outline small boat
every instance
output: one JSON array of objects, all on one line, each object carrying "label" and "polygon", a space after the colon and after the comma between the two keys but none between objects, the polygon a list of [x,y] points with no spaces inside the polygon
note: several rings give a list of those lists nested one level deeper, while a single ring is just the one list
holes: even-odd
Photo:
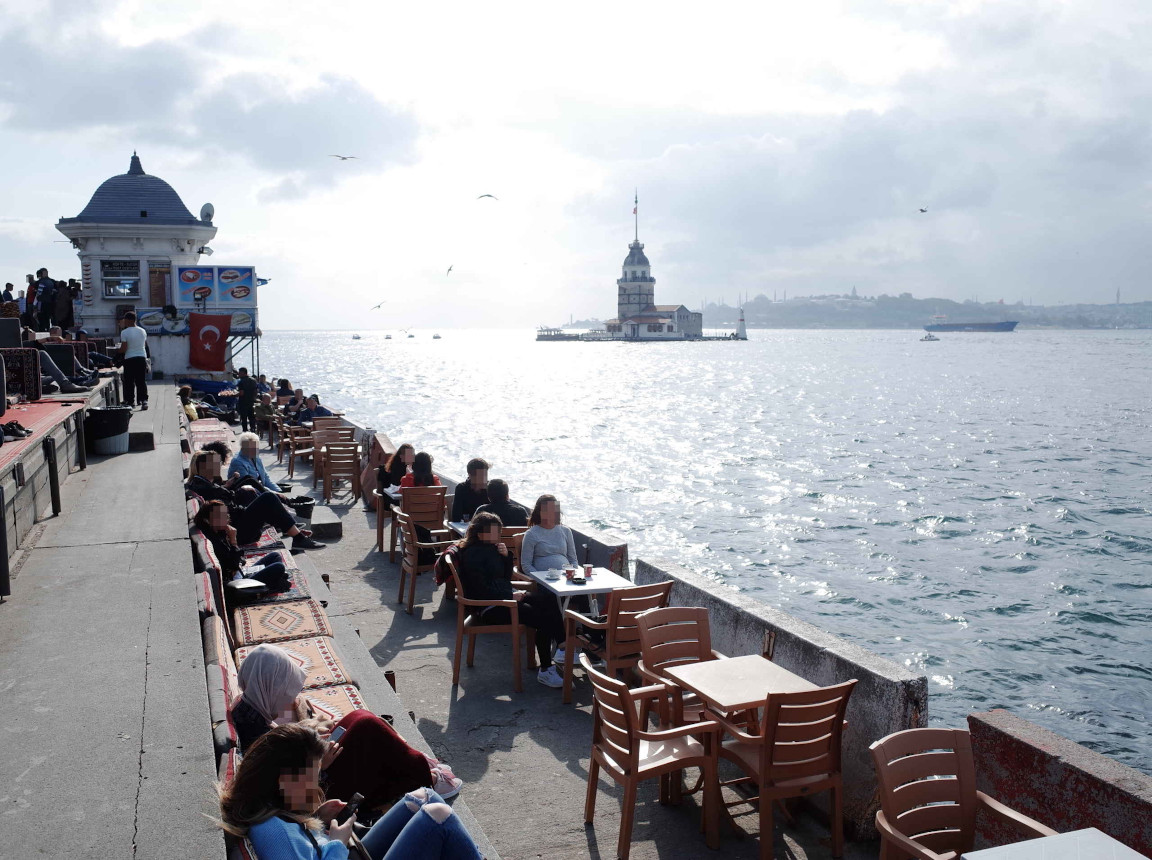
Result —
[{"label": "small boat", "polygon": [[438,333],[433,335],[432,339],[441,339],[441,337]]},{"label": "small boat", "polygon": [[415,335],[410,333],[406,337],[410,339],[415,338]]},{"label": "small boat", "polygon": [[927,333],[924,337],[920,338],[920,342],[933,342],[941,340],[931,333]]},{"label": "small boat", "polygon": [[392,335],[391,334],[387,334],[385,337],[385,339],[392,339]]},{"label": "small boat", "polygon": [[362,339],[360,334],[353,334],[352,337],[353,340],[358,340]]}]

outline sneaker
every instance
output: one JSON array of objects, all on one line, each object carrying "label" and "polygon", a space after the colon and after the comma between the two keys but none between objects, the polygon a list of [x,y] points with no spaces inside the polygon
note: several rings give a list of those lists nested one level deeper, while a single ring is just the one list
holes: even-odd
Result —
[{"label": "sneaker", "polygon": [[447,800],[457,795],[460,791],[463,784],[463,780],[457,777],[451,775],[438,768],[433,768],[432,773],[434,781],[433,789],[442,799]]},{"label": "sneaker", "polygon": [[293,537],[292,542],[292,550],[300,549],[311,550],[322,549],[327,545],[314,540],[309,536],[302,533]]},{"label": "sneaker", "polygon": [[89,387],[78,385],[66,381],[60,385],[60,392],[67,394],[86,393],[91,390]]},{"label": "sneaker", "polygon": [[[555,651],[553,655],[553,662],[557,665],[563,665],[566,658],[566,651],[565,646],[561,645]],[[573,665],[578,664],[580,649],[575,649],[573,653]]]},{"label": "sneaker", "polygon": [[141,404],[141,411],[147,411],[148,409],[148,403],[149,402],[145,401]]},{"label": "sneaker", "polygon": [[539,683],[552,688],[561,688],[564,682],[562,677],[554,664],[545,669],[541,669],[538,673],[537,679]]}]

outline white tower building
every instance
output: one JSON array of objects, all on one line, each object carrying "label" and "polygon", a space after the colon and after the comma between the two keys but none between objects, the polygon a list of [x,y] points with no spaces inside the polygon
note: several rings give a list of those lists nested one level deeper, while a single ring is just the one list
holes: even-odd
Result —
[{"label": "white tower building", "polygon": [[618,319],[622,321],[637,316],[654,304],[654,293],[655,279],[651,276],[650,263],[643,251],[644,245],[636,239],[629,246],[629,253],[623,264],[622,276],[618,281]]}]

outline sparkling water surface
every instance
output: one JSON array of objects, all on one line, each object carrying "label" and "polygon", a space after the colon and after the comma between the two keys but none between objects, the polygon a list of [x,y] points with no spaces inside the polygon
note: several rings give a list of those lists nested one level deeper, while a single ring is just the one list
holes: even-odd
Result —
[{"label": "sparkling water surface", "polygon": [[943,335],[939,343],[920,343],[916,331],[753,331],[749,341],[678,344],[535,343],[533,331],[470,330],[385,337],[383,332],[267,332],[262,339],[262,370],[287,378],[353,418],[434,455],[436,469],[460,476],[469,457],[483,455],[523,503],[553,491],[570,520],[607,528],[629,542],[632,558],[672,559],[928,676],[930,722],[961,727],[969,710],[1004,707],[1146,772],[1152,772],[1152,640],[1151,332],[1046,332]]}]

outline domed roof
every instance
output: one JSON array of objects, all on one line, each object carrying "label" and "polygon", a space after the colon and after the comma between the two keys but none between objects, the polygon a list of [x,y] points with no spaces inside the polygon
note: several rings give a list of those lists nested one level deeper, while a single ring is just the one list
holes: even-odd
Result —
[{"label": "domed roof", "polygon": [[635,241],[629,245],[629,253],[623,265],[626,266],[650,266],[649,260],[643,252],[644,244]]},{"label": "domed roof", "polygon": [[208,226],[212,223],[195,218],[172,187],[162,179],[145,173],[138,156],[134,153],[127,173],[111,177],[100,185],[82,212],[74,218],[60,219],[62,223],[75,222],[87,222],[113,224],[151,224]]}]

